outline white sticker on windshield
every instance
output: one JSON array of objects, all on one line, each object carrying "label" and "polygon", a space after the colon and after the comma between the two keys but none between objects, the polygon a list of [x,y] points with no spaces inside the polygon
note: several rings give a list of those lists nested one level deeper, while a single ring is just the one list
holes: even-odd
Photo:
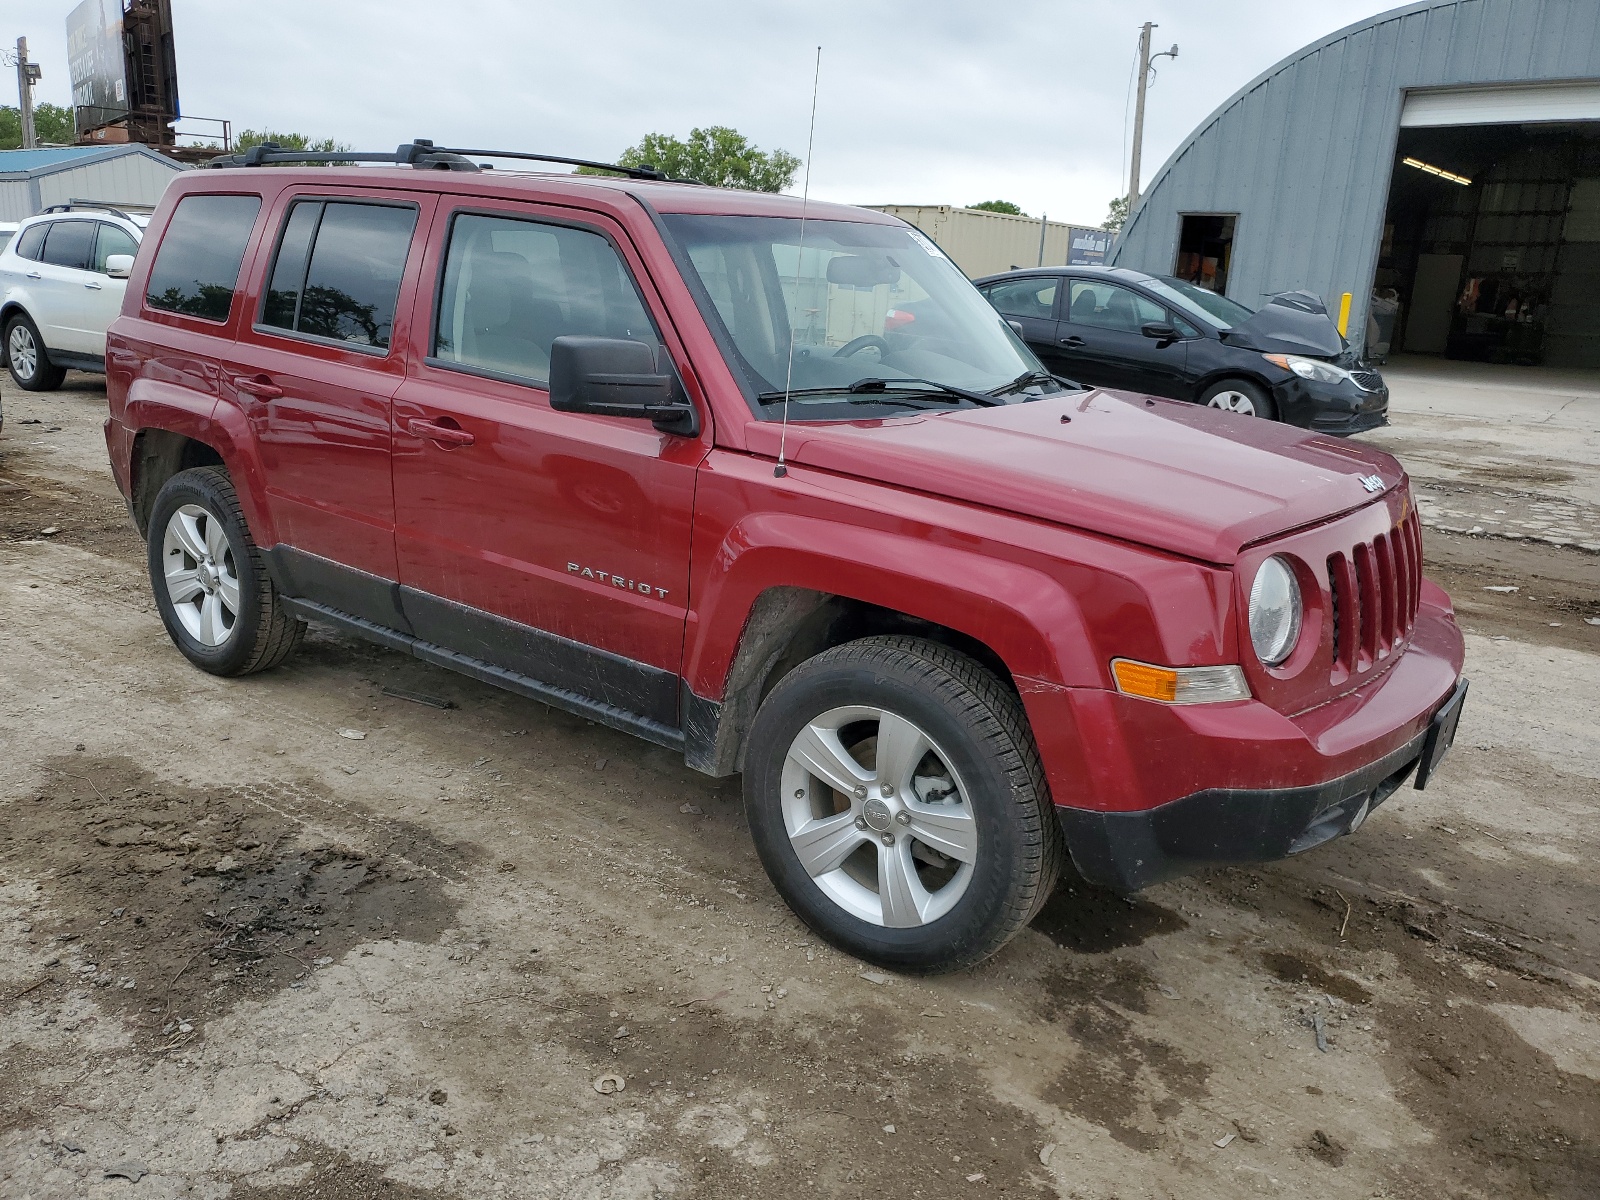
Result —
[{"label": "white sticker on windshield", "polygon": [[908,232],[914,241],[921,246],[930,254],[938,258],[948,258],[932,240],[915,228],[911,228]]}]

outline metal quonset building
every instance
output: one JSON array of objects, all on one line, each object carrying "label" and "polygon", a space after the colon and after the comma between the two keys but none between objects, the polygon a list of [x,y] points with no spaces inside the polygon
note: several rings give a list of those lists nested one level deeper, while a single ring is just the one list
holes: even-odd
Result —
[{"label": "metal quonset building", "polygon": [[1342,293],[1353,293],[1350,341],[1457,357],[1600,367],[1600,3],[1595,0],[1424,0],[1350,26],[1288,57],[1249,83],[1206,119],[1164,165],[1145,192],[1110,254],[1113,265],[1188,277],[1254,306],[1275,292],[1303,288],[1321,294],[1334,313]]},{"label": "metal quonset building", "polygon": [[180,163],[140,144],[111,146],[55,147],[0,151],[0,220],[17,221],[35,214],[45,207],[78,199],[98,201],[114,205],[155,206],[175,172],[187,169]]}]

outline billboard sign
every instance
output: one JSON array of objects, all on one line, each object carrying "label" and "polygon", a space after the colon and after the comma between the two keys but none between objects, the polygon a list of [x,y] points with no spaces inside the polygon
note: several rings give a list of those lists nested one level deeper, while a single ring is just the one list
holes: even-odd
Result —
[{"label": "billboard sign", "polygon": [[67,17],[68,53],[76,121],[80,132],[125,118],[130,112],[124,43],[123,9],[121,0],[82,0]]},{"label": "billboard sign", "polygon": [[1115,235],[1111,231],[1069,226],[1069,250],[1066,266],[1104,265]]}]

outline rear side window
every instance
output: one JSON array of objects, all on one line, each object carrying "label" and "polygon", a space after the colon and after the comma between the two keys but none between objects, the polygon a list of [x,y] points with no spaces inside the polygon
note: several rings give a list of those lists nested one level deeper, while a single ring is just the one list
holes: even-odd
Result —
[{"label": "rear side window", "polygon": [[600,234],[566,226],[464,213],[455,217],[450,237],[432,354],[435,359],[540,383],[548,380],[551,343],[560,335],[587,335],[632,339],[657,347],[661,344],[626,266],[611,243]]},{"label": "rear side window", "polygon": [[137,256],[138,244],[124,229],[105,223],[100,223],[92,268],[95,272],[106,273],[106,259],[113,255]]},{"label": "rear side window", "polygon": [[1053,314],[1059,279],[1052,277],[1030,277],[993,285],[986,293],[989,300],[1000,313],[1010,316],[1049,319]]},{"label": "rear side window", "polygon": [[227,320],[248,240],[261,204],[259,196],[229,195],[190,195],[180,202],[160,243],[147,286],[146,302],[150,307],[218,321]]},{"label": "rear side window", "polygon": [[417,219],[415,207],[305,200],[292,205],[273,267],[262,314],[262,324],[307,335],[383,350],[390,346],[400,284]]},{"label": "rear side window", "polygon": [[53,223],[46,238],[41,260],[50,264],[68,268],[87,269],[92,256],[98,222],[87,220],[61,220]]},{"label": "rear side window", "polygon": [[46,222],[31,226],[18,235],[15,251],[18,256],[27,259],[37,261],[41,254],[46,234],[52,222]]}]

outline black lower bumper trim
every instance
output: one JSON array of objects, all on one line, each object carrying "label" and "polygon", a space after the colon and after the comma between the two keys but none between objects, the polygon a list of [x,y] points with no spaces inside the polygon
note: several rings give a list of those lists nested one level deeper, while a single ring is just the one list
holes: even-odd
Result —
[{"label": "black lower bumper trim", "polygon": [[1303,852],[1351,830],[1404,783],[1417,766],[1430,734],[1426,731],[1392,753],[1348,775],[1321,784],[1281,789],[1206,789],[1147,811],[1109,812],[1063,807],[1056,808],[1075,867],[1087,881],[1122,891],[1135,891],[1207,866],[1270,861]]}]

